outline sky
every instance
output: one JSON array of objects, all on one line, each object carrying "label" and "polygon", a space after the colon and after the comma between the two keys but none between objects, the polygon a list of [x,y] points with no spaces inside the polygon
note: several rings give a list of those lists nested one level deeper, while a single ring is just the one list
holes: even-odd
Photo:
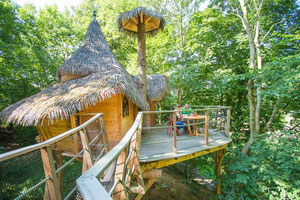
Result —
[{"label": "sky", "polygon": [[[17,3],[17,4],[22,6],[22,5],[30,3],[35,5],[36,8],[39,9],[43,8],[46,5],[52,5],[56,4],[58,6],[58,10],[60,11],[64,11],[65,7],[70,8],[73,6],[78,6],[85,0],[12,0]],[[210,1],[206,0],[203,4],[201,11],[202,10],[204,10],[207,6],[209,2]]]},{"label": "sky", "polygon": [[52,5],[56,4],[58,6],[58,10],[60,11],[64,11],[65,7],[70,8],[73,6],[78,6],[85,0],[14,0],[12,1],[17,3],[17,4],[22,6],[22,5],[30,3],[34,4],[37,9],[41,9],[42,8],[46,5]]}]

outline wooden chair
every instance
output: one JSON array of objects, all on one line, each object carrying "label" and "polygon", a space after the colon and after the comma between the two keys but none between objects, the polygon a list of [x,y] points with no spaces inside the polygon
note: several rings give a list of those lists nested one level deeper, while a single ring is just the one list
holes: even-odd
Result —
[{"label": "wooden chair", "polygon": [[[168,134],[170,138],[171,136],[172,131],[173,127],[173,119],[171,117],[167,116],[168,120],[168,124],[169,128],[167,128],[167,136]],[[179,131],[176,126],[177,135],[181,136],[180,132]]]}]

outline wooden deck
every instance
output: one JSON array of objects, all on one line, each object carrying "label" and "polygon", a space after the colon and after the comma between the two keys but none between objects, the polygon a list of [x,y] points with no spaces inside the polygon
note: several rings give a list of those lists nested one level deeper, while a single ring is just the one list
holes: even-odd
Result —
[{"label": "wooden deck", "polygon": [[[177,136],[177,154],[173,154],[173,136],[169,137],[166,133],[166,129],[155,129],[151,130],[143,131],[142,135],[140,151],[140,156],[139,160],[141,164],[145,164],[158,161],[164,160],[175,159],[181,157],[187,156],[193,153],[193,157],[197,157],[197,152],[199,157],[200,156],[199,152],[206,152],[201,154],[201,155],[219,150],[225,148],[232,140],[226,137],[225,132],[223,131],[216,132],[209,128],[209,145],[205,147],[205,140],[204,136],[188,136],[188,134],[184,134],[181,136]],[[186,160],[192,158],[187,158]]]}]

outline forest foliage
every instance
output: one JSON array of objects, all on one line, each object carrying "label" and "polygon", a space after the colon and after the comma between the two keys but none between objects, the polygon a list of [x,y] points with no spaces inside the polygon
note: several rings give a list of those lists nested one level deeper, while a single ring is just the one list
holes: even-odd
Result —
[{"label": "forest foliage", "polygon": [[[292,0],[277,1],[271,0],[251,0],[248,7],[248,19],[252,29],[255,30],[255,23],[260,22],[260,48],[263,67],[259,69],[249,69],[249,40],[241,19],[241,8],[237,0],[218,1],[220,0],[210,0],[208,8],[202,9],[203,1],[189,0],[160,0],[146,1],[106,0],[84,1],[80,6],[60,12],[56,6],[47,6],[39,10],[32,5],[19,6],[9,0],[0,1],[0,111],[11,104],[36,93],[51,84],[57,83],[56,70],[78,47],[92,18],[93,9],[97,11],[97,18],[110,47],[121,64],[134,76],[137,72],[137,42],[135,38],[128,37],[118,31],[116,21],[118,14],[139,6],[148,7],[163,14],[167,23],[164,31],[153,37],[147,38],[147,74],[164,74],[168,76],[171,84],[171,92],[159,106],[187,103],[197,105],[223,105],[232,107],[231,126],[234,140],[224,159],[223,186],[225,193],[234,199],[238,197],[260,199],[284,197],[294,199],[299,195],[300,182],[299,171],[299,105],[300,100],[299,11],[299,2]],[[259,122],[263,128],[268,124],[276,106],[274,118],[266,130],[256,136],[249,155],[242,154],[242,149],[250,137],[249,122],[250,111],[247,97],[248,93],[249,79],[253,84],[255,100],[262,97]],[[10,127],[15,142],[25,145],[32,143],[36,134],[30,126],[25,128],[2,123],[1,125]],[[198,165],[211,167],[209,158],[200,158]],[[260,2],[262,6],[258,17],[257,12]]]}]

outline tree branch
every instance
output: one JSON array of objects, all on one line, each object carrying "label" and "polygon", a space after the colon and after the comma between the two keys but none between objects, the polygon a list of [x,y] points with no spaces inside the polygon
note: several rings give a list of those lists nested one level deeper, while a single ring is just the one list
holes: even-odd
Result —
[{"label": "tree branch", "polygon": [[276,114],[278,107],[279,104],[281,100],[280,96],[279,98],[274,106],[273,111],[269,119],[269,120],[266,125],[262,130],[261,133],[266,132],[264,131],[268,131],[267,130],[270,126]]},{"label": "tree branch", "polygon": [[287,20],[288,19],[285,19],[281,20],[282,21],[276,23],[272,25],[268,31],[262,39],[260,43],[261,44],[262,44],[265,38],[269,35],[271,31],[276,25],[281,23]]}]

